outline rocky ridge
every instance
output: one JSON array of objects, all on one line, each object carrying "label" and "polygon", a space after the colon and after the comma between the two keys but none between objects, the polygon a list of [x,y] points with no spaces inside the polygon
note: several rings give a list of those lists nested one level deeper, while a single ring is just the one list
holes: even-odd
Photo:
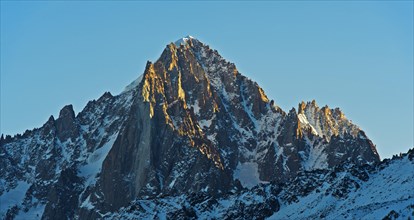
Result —
[{"label": "rocky ridge", "polygon": [[408,153],[396,156],[392,160],[388,159],[374,165],[361,165],[339,164],[328,170],[300,171],[296,177],[282,184],[272,182],[268,184],[260,184],[250,189],[245,189],[235,192],[231,192],[218,198],[213,197],[204,192],[175,196],[159,197],[145,200],[137,199],[128,206],[123,208],[117,212],[108,214],[103,218],[140,219],[248,219],[384,219],[409,219],[414,217],[414,159],[414,149],[410,149]]}]

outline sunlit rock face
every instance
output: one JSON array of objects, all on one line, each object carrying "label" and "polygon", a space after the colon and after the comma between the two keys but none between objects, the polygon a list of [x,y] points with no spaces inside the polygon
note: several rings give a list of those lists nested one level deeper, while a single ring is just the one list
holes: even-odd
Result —
[{"label": "sunlit rock face", "polygon": [[[298,110],[293,109],[286,113],[267,97],[258,84],[240,73],[234,64],[227,61],[215,50],[190,36],[166,46],[157,62],[148,62],[143,74],[122,93],[115,96],[107,92],[97,100],[90,101],[76,117],[70,105],[63,108],[58,119],[50,118],[44,126],[14,137],[2,138],[0,150],[1,178],[0,196],[6,198],[11,191],[17,199],[1,206],[0,215],[12,218],[22,216],[49,219],[73,218],[88,219],[101,218],[129,206],[137,201],[168,197],[197,195],[202,192],[206,200],[218,198],[266,183],[282,184],[295,178],[302,172],[330,168],[343,163],[359,165],[372,164],[380,160],[375,147],[362,130],[350,122],[339,109],[319,108],[315,101],[299,104]],[[269,215],[279,209],[279,204],[273,196],[269,201],[270,206],[262,207]],[[192,214],[191,210],[177,213],[178,217]]]}]

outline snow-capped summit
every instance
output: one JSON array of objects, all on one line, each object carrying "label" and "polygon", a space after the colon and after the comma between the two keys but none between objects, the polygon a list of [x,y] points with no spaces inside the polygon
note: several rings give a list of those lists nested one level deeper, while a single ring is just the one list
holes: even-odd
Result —
[{"label": "snow-capped summit", "polygon": [[175,40],[175,45],[178,46],[182,45],[186,45],[189,40],[191,39],[195,39],[195,38],[189,35],[188,35],[185,37],[181,38],[176,41]]},{"label": "snow-capped summit", "polygon": [[[174,198],[186,198],[187,196],[207,201],[211,198],[224,198],[234,192],[241,193],[243,202],[249,200],[244,193],[247,188],[254,190],[260,184],[286,183],[303,172],[331,169],[338,164],[360,165],[377,163],[379,159],[375,146],[359,128],[346,119],[339,110],[317,107],[316,103],[302,104],[298,112],[294,109],[286,113],[269,99],[259,85],[238,72],[235,64],[227,61],[215,50],[190,36],[188,36],[166,46],[158,60],[147,63],[143,74],[118,95],[106,93],[98,99],[90,101],[79,114],[75,115],[70,105],[64,107],[58,119],[50,118],[43,127],[12,137],[0,138],[0,218],[11,219],[95,219],[110,218],[111,213],[129,213],[121,211],[137,201],[146,200],[141,205],[131,206],[127,210],[141,212],[155,206],[163,207],[151,202],[150,198],[163,198],[168,195]],[[184,214],[168,214],[169,218],[175,219],[196,218],[198,214],[188,208]],[[272,198],[272,207],[263,206],[269,216],[278,210],[277,199]],[[237,213],[229,219],[243,218],[243,213]],[[156,219],[165,216],[151,216]],[[208,196],[197,197],[201,193]]]}]

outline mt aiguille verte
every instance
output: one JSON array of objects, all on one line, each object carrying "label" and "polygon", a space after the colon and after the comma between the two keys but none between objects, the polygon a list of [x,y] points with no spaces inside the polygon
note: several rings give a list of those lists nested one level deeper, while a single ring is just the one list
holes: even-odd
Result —
[{"label": "mt aiguille verte", "polygon": [[[414,209],[413,190],[408,188],[390,201],[383,198],[373,199],[366,204],[355,202],[373,187],[370,181],[378,182],[383,172],[389,172],[390,182],[384,181],[384,186],[389,188],[395,185],[413,184],[414,174],[413,155],[412,151],[390,161],[381,162],[375,146],[360,128],[350,122],[339,108],[319,107],[315,101],[299,104],[298,108],[285,112],[269,99],[257,83],[242,75],[233,63],[228,62],[207,45],[189,36],[167,46],[156,63],[148,62],[143,74],[120,94],[115,96],[107,92],[97,100],[90,101],[82,111],[76,116],[71,105],[64,106],[56,120],[52,115],[43,126],[20,135],[2,137],[0,151],[0,217],[7,219],[142,219],[190,219],[194,218],[211,219],[259,219],[270,217],[275,219],[326,218],[362,218],[367,216],[359,209],[364,206],[367,214],[384,217],[396,214],[402,216]],[[354,197],[354,202],[346,208],[340,207]],[[387,210],[382,204],[388,204]]]}]

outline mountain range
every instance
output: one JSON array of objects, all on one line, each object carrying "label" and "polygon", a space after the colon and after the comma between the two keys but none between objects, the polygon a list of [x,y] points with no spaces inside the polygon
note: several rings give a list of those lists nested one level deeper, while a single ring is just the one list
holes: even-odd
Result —
[{"label": "mountain range", "polygon": [[0,143],[0,215],[5,219],[248,219],[298,219],[321,218],[370,219],[414,217],[414,155],[412,150],[391,160],[381,160],[375,146],[363,131],[349,120],[339,108],[319,107],[315,100],[301,103],[287,112],[278,107],[275,101],[269,99],[257,83],[241,74],[233,63],[226,60],[214,49],[192,37],[188,36],[166,46],[157,62],[147,62],[144,73],[117,95],[106,92],[99,99],[91,101],[76,115],[71,105],[64,106],[56,119],[52,115],[43,126],[14,136],[2,135]]}]

